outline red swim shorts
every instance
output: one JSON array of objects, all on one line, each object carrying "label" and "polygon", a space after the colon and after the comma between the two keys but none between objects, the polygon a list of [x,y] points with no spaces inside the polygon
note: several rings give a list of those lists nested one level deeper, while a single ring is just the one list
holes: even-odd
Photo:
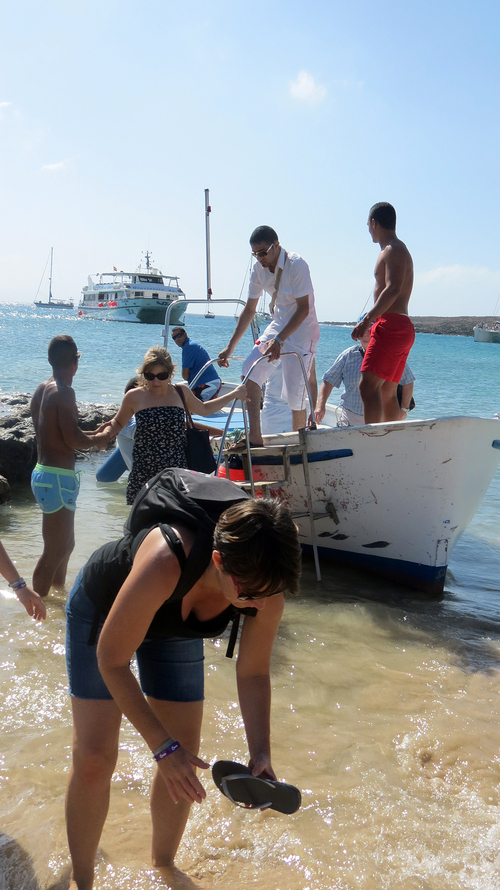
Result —
[{"label": "red swim shorts", "polygon": [[395,313],[385,313],[374,323],[371,329],[371,336],[361,367],[361,371],[368,371],[389,382],[399,383],[410,351],[415,339],[415,332],[412,322],[408,316]]}]

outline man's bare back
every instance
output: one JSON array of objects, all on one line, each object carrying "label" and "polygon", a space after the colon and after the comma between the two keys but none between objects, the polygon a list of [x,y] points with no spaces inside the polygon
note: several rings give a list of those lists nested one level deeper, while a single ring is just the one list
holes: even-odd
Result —
[{"label": "man's bare back", "polygon": [[408,306],[413,286],[414,275],[412,258],[405,244],[395,236],[389,243],[382,247],[376,263],[374,273],[375,277],[374,302],[376,303],[384,290],[392,285],[397,292],[392,302],[381,312],[388,311],[408,315]]},{"label": "man's bare back", "polygon": [[73,388],[62,381],[56,382],[53,377],[38,386],[32,399],[30,407],[38,446],[38,462],[43,465],[59,467],[65,469],[74,469],[75,463],[75,450],[72,444],[73,439],[74,427],[78,427],[78,414],[75,394]]}]

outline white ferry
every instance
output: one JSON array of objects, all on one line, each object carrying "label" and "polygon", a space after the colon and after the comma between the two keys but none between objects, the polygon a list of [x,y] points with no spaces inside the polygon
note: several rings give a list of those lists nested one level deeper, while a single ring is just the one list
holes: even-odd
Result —
[{"label": "white ferry", "polygon": [[145,267],[139,266],[135,272],[126,272],[115,269],[110,273],[104,273],[88,277],[88,285],[82,288],[82,297],[78,307],[79,316],[92,317],[112,321],[151,324],[164,324],[167,306],[175,301],[179,301],[172,309],[169,320],[172,325],[182,323],[187,304],[177,276],[165,275],[158,269],[151,266],[151,256],[148,250],[145,255]]}]

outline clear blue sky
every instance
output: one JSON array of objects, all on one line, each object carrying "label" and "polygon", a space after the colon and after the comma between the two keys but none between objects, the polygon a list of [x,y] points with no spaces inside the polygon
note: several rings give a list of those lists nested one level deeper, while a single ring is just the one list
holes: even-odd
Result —
[{"label": "clear blue sky", "polygon": [[53,297],[77,299],[89,273],[134,268],[147,248],[163,271],[178,275],[188,297],[205,297],[204,188],[211,188],[212,288],[218,297],[239,296],[249,257],[248,236],[257,224],[272,224],[286,249],[299,252],[310,264],[320,320],[351,320],[358,316],[371,292],[377,250],[366,230],[367,211],[375,201],[390,200],[398,212],[398,233],[413,253],[417,278],[410,308],[413,315],[492,314],[500,292],[499,217],[499,6],[497,0],[383,0],[371,3],[366,0],[276,0],[258,5],[224,0],[106,0],[78,2],[63,0],[0,2],[2,49],[0,64],[0,175],[1,179],[0,300],[32,302],[51,246],[54,250]]}]

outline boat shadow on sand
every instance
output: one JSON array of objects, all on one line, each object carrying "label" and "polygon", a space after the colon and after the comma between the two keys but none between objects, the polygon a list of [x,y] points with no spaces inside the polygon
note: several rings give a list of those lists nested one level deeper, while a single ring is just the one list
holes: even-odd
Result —
[{"label": "boat shadow on sand", "polygon": [[403,634],[410,645],[412,640],[447,649],[457,667],[467,673],[488,672],[500,669],[500,615],[498,607],[500,599],[500,549],[467,533],[456,546],[447,574],[444,593],[439,597],[427,597],[421,592],[404,587],[381,577],[370,575],[357,569],[323,560],[321,564],[322,582],[317,581],[312,557],[306,556],[303,561],[302,595],[321,603],[344,604],[363,604],[370,618],[380,626],[400,645]]}]

